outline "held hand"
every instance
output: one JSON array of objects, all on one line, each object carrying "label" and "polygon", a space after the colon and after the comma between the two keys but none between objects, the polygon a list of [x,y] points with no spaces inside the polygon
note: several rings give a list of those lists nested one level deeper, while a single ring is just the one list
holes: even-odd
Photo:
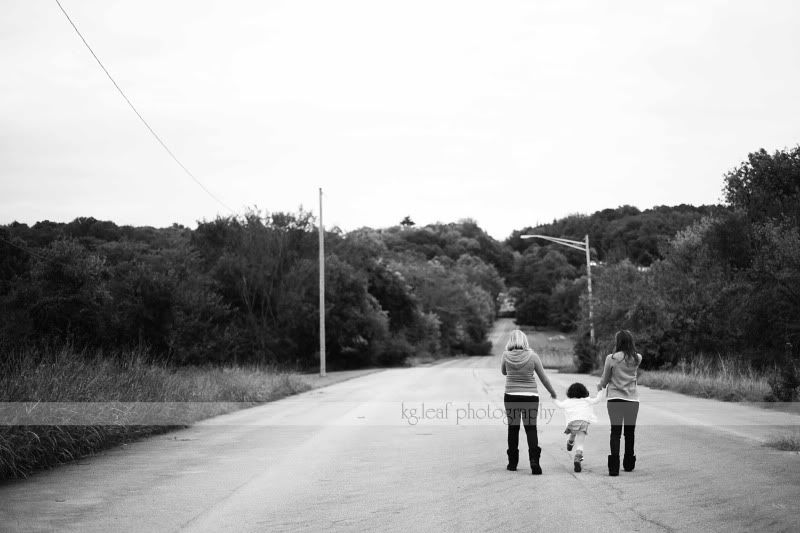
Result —
[{"label": "held hand", "polygon": [[557,395],[554,391],[552,394],[551,392],[551,397],[553,400],[557,399]]},{"label": "held hand", "polygon": [[598,382],[597,387],[598,392],[602,390],[603,388]]}]

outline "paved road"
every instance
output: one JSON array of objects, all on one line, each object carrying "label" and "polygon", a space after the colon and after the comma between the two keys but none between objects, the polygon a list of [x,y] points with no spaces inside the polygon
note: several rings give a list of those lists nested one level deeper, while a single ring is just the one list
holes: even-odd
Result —
[{"label": "paved road", "polygon": [[[290,398],[212,419],[189,429],[144,440],[0,488],[0,528],[4,531],[275,531],[305,530],[468,531],[490,530],[523,531],[796,531],[800,522],[800,455],[761,447],[761,441],[775,432],[778,425],[800,425],[800,416],[643,389],[635,472],[609,479],[605,465],[608,442],[607,416],[599,405],[600,421],[590,428],[583,473],[575,474],[564,446],[563,417],[548,400],[542,403],[539,426],[544,476],[531,476],[524,459],[516,473],[505,471],[505,427],[499,417],[503,385],[496,356],[454,359],[436,366],[381,371]],[[575,379],[594,386],[596,377],[551,374],[551,378],[560,393]],[[494,335],[497,347],[509,323],[504,321]]]}]

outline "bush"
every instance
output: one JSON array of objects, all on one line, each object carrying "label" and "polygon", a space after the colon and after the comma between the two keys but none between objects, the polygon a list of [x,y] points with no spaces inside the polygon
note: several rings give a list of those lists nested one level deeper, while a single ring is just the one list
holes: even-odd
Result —
[{"label": "bush", "polygon": [[798,393],[800,393],[800,378],[794,362],[791,358],[789,348],[779,371],[775,373],[769,378],[768,382],[772,390],[771,400],[786,402],[790,402],[798,399]]},{"label": "bush", "polygon": [[598,360],[598,346],[591,343],[590,335],[588,333],[581,336],[574,346],[574,364],[577,373],[588,373],[596,367]]},{"label": "bush", "polygon": [[765,446],[777,449],[783,451],[791,451],[796,452],[800,451],[800,433],[796,433],[792,434],[784,434],[775,436],[767,440],[764,444]]},{"label": "bush", "polygon": [[463,347],[465,355],[473,356],[477,356],[490,355],[492,347],[492,343],[487,340],[482,341],[476,341],[478,342],[471,341],[465,342]]},{"label": "bush", "polygon": [[407,360],[416,354],[415,350],[411,343],[403,336],[392,336],[381,343],[377,350],[377,354],[375,358],[375,363],[380,366],[406,366]]},{"label": "bush", "polygon": [[515,317],[517,324],[523,325],[544,326],[548,326],[548,320],[550,296],[544,293],[533,293],[526,296],[522,301],[517,304]]}]

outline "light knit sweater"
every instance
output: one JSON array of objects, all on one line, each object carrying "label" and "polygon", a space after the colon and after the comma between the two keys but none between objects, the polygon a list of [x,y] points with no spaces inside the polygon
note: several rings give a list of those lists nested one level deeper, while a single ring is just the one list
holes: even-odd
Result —
[{"label": "light knit sweater", "polygon": [[506,377],[505,394],[528,394],[532,393],[538,396],[538,392],[535,374],[539,377],[546,389],[553,395],[554,391],[544,371],[540,358],[533,350],[513,350],[504,352],[502,356],[501,371]]},{"label": "light knit sweater", "polygon": [[642,359],[641,354],[636,354],[637,358],[635,363],[627,362],[622,351],[606,356],[603,374],[600,383],[601,388],[607,387],[607,399],[620,399],[632,401],[639,401],[637,385],[637,371]]},{"label": "light knit sweater", "polygon": [[578,420],[586,421],[592,423],[596,422],[597,418],[594,412],[593,406],[604,399],[604,394],[601,390],[594,399],[590,397],[582,398],[570,398],[563,400],[554,400],[555,405],[565,410],[566,424]]}]

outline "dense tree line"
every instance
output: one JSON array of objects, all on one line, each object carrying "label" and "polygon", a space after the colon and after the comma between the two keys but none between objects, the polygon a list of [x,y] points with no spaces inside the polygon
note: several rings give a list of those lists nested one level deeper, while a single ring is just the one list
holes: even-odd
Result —
[{"label": "dense tree line", "polygon": [[[749,155],[748,160],[725,176],[724,191],[727,209],[713,211],[675,234],[663,250],[663,257],[653,262],[650,269],[643,270],[628,258],[598,270],[595,286],[595,325],[600,339],[610,339],[615,329],[629,328],[637,332],[649,366],[669,365],[697,354],[744,358],[757,367],[775,364],[792,370],[800,345],[800,152],[800,147],[770,154],[763,150]],[[579,331],[585,336],[588,329],[586,303],[583,297]]]},{"label": "dense tree line", "polygon": [[[297,213],[251,214],[202,222],[193,230],[176,225],[170,228],[134,228],[83,217],[66,224],[41,222],[31,226],[15,223],[0,228],[0,342],[6,349],[34,344],[74,343],[75,347],[115,351],[131,346],[146,346],[155,356],[181,363],[228,362],[266,362],[301,367],[315,366],[318,356],[318,297],[317,228],[311,215],[301,210]],[[510,253],[469,220],[456,224],[359,230],[350,233],[326,232],[326,343],[330,367],[342,368],[375,364],[400,364],[411,354],[486,353],[485,337],[494,318],[498,295],[506,288],[497,268],[508,268]]]},{"label": "dense tree line", "polygon": [[[607,340],[620,326],[635,330],[649,366],[668,365],[694,354],[736,354],[761,364],[776,361],[800,344],[800,148],[769,154],[761,149],[724,177],[725,206],[661,206],[643,211],[631,206],[566,217],[542,226],[515,231],[503,244],[490,237],[472,220],[417,227],[409,217],[393,228],[326,232],[326,343],[332,367],[401,363],[412,354],[485,353],[486,337],[501,300],[508,295],[516,301],[516,322],[577,332],[584,369],[593,365],[599,347],[588,345],[585,254],[544,241],[521,240],[521,234],[534,233],[577,239],[589,234],[594,262],[595,322],[598,338]],[[77,346],[110,351],[132,346],[146,346],[157,356],[184,363],[257,361],[304,367],[317,364],[317,230],[312,215],[301,210],[296,213],[257,213],[200,222],[195,230],[176,225],[166,228],[118,226],[111,222],[82,217],[66,224],[44,221],[31,226],[15,223],[0,227],[0,341],[6,347],[69,341]]]},{"label": "dense tree line", "polygon": [[[749,154],[747,160],[725,175],[723,186],[724,204],[716,206],[661,206],[643,211],[631,206],[602,210],[590,215],[572,215],[549,224],[515,231],[504,243],[515,253],[507,282],[516,301],[516,321],[526,324],[560,327],[563,331],[577,330],[579,365],[583,371],[598,365],[598,354],[608,352],[614,332],[622,327],[635,331],[648,368],[669,366],[698,355],[712,355],[720,361],[732,357],[744,359],[755,367],[777,365],[787,370],[788,390],[797,385],[794,367],[800,342],[800,147],[771,154],[763,150]],[[595,327],[599,346],[590,345],[584,253],[546,242],[520,239],[526,232],[581,240],[588,233],[592,249]],[[784,385],[772,385],[778,392]]]},{"label": "dense tree line", "polygon": [[556,327],[565,332],[575,330],[580,316],[579,298],[586,290],[586,261],[584,253],[542,240],[522,240],[522,234],[538,234],[583,241],[585,235],[589,235],[592,260],[600,264],[627,260],[639,267],[649,267],[655,261],[662,260],[672,238],[677,232],[707,216],[727,211],[724,206],[699,206],[680,205],[673,207],[661,206],[642,211],[632,206],[625,205],[614,209],[605,209],[589,215],[571,215],[548,224],[514,231],[504,244],[514,253],[511,270],[506,278],[516,302],[516,315],[518,322],[531,325]]},{"label": "dense tree line", "polygon": [[[725,210],[725,206],[707,205],[697,207],[683,204],[676,206],[659,206],[642,211],[633,206],[627,205],[602,210],[589,215],[578,214],[555,220],[549,224],[515,230],[506,242],[514,250],[521,253],[530,246],[530,242],[520,238],[524,234],[540,234],[583,241],[585,235],[589,235],[592,252],[592,259],[603,262],[616,262],[627,259],[637,265],[648,266],[658,259],[664,259],[663,251],[669,240],[676,233],[702,218]],[[576,267],[585,264],[585,258],[578,253],[570,254],[570,259]]]}]

